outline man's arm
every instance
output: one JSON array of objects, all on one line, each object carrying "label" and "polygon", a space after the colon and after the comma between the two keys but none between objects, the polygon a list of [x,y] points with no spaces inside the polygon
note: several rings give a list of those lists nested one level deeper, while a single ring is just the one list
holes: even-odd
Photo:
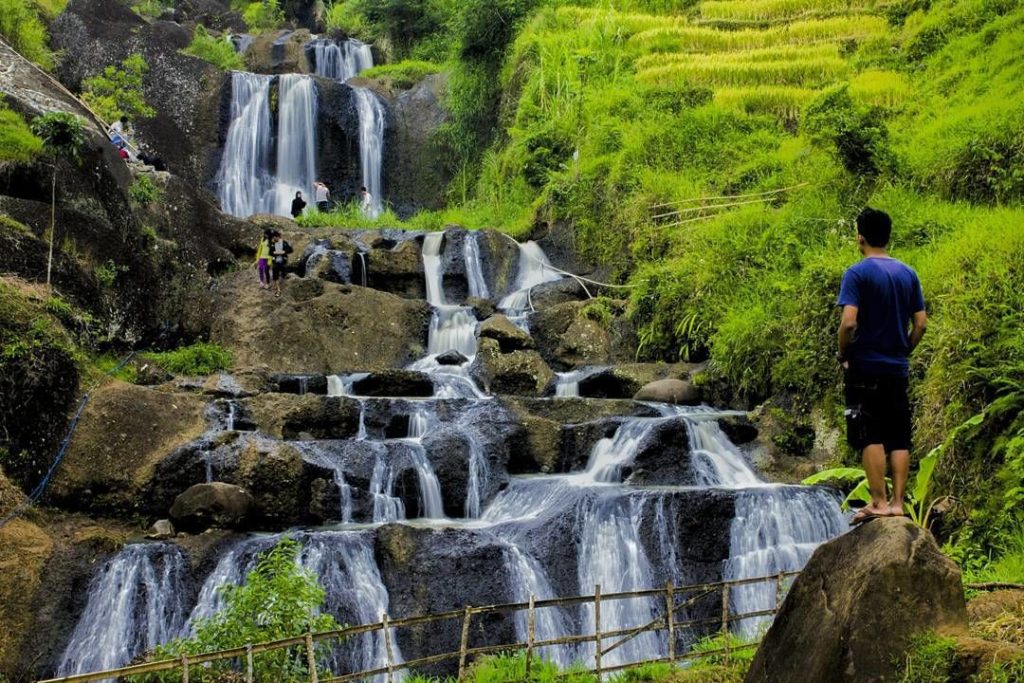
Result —
[{"label": "man's arm", "polygon": [[838,333],[838,356],[844,363],[850,346],[854,340],[857,327],[857,320],[859,307],[851,305],[843,305],[842,312]]},{"label": "man's arm", "polygon": [[911,353],[916,348],[924,336],[927,326],[928,317],[926,311],[920,310],[913,314],[913,326],[909,338],[909,344]]}]

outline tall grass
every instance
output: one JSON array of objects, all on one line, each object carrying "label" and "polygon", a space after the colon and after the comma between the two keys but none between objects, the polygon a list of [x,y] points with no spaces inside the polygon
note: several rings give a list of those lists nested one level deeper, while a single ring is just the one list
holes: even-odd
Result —
[{"label": "tall grass", "polygon": [[776,86],[759,86],[742,88],[722,88],[715,91],[714,102],[718,107],[736,109],[751,114],[769,114],[789,119],[798,119],[801,110],[816,94],[814,90],[796,87]]},{"label": "tall grass", "polygon": [[868,11],[873,10],[883,3],[876,0],[711,0],[700,3],[700,17],[706,20],[733,21],[784,21],[810,16],[834,14],[843,14],[858,11]]},{"label": "tall grass", "polygon": [[667,85],[746,86],[789,86],[818,87],[843,78],[850,72],[849,64],[840,58],[800,59],[769,61],[718,61],[712,56],[695,58],[689,61],[672,63],[642,70],[637,73],[637,79],[643,83]]},{"label": "tall grass", "polygon": [[7,162],[30,162],[38,158],[42,151],[42,141],[34,135],[26,122],[20,115],[6,107],[0,97],[0,163]]},{"label": "tall grass", "polygon": [[784,45],[767,48],[745,49],[719,53],[695,53],[689,52],[648,54],[637,59],[634,66],[638,71],[672,64],[701,62],[710,63],[726,63],[745,62],[749,63],[782,61],[840,59],[839,45],[831,44],[799,45]]},{"label": "tall grass", "polygon": [[40,6],[27,0],[0,0],[0,35],[21,55],[48,70],[54,67],[54,56],[48,45],[48,34],[40,15],[51,16],[52,11],[54,15],[62,5],[55,3],[49,3]]}]

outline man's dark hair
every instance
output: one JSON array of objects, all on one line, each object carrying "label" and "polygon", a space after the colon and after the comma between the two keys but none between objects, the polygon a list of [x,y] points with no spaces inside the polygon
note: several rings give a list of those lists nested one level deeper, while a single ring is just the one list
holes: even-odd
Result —
[{"label": "man's dark hair", "polygon": [[360,189],[361,192],[367,191],[367,188],[365,186],[361,186]]},{"label": "man's dark hair", "polygon": [[123,123],[127,123],[128,122],[128,118],[126,115],[122,115],[119,120]]},{"label": "man's dark hair", "polygon": [[885,247],[891,238],[892,222],[890,216],[884,212],[867,206],[860,213],[856,219],[858,234],[862,235],[870,246],[878,248]]}]

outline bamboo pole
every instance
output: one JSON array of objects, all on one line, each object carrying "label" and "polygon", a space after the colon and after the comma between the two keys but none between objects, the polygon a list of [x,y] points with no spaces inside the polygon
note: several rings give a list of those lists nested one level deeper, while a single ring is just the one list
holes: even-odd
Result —
[{"label": "bamboo pole", "polygon": [[728,663],[729,657],[729,614],[730,592],[730,584],[724,584],[722,592],[722,602],[721,631],[723,639],[724,658]]},{"label": "bamboo pole", "polygon": [[311,683],[318,683],[318,679],[316,667],[316,662],[314,646],[311,632],[307,632],[305,636],[305,644],[307,664],[310,680]]},{"label": "bamboo pole", "polygon": [[527,639],[525,661],[525,679],[530,680],[535,632],[535,614],[534,595],[530,594],[527,618]]},{"label": "bamboo pole", "polygon": [[383,639],[385,644],[387,676],[388,683],[392,683],[394,676],[394,662],[393,651],[390,632],[388,615],[385,611],[382,615]]},{"label": "bamboo pole", "polygon": [[594,620],[595,632],[594,636],[595,646],[595,674],[599,682],[601,679],[601,652],[602,648],[601,635],[601,585],[596,583],[594,597]]},{"label": "bamboo pole", "polygon": [[472,610],[471,606],[466,606],[464,610],[464,614],[461,631],[459,657],[458,676],[457,680],[461,682],[464,678],[465,671],[469,633]]},{"label": "bamboo pole", "polygon": [[182,683],[189,683],[189,661],[187,655],[182,655],[181,659],[182,675]]},{"label": "bamboo pole", "polygon": [[784,596],[784,584],[785,576],[783,572],[779,572],[776,578],[776,611],[780,610],[782,605]]},{"label": "bamboo pole", "polygon": [[254,662],[252,644],[246,644],[246,674],[245,683],[254,683]]},{"label": "bamboo pole", "polygon": [[675,604],[673,583],[670,579],[666,585],[666,616],[668,636],[668,656],[669,662],[675,661],[675,629],[674,612]]}]

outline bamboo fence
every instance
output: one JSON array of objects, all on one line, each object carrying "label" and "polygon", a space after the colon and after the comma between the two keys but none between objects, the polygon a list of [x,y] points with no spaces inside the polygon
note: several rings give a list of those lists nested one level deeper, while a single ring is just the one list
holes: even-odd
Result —
[{"label": "bamboo fence", "polygon": [[[532,595],[527,602],[464,607],[463,609],[391,620],[385,612],[379,622],[254,644],[213,652],[43,680],[37,683],[85,683],[174,671],[180,672],[182,683],[189,683],[190,672],[214,662],[234,660],[241,679],[248,683],[257,683],[254,674],[254,658],[261,653],[298,648],[304,651],[310,683],[341,683],[385,676],[388,683],[393,683],[398,673],[457,659],[457,681],[464,681],[471,656],[524,651],[526,680],[539,656],[538,649],[552,646],[594,643],[593,664],[570,672],[590,671],[600,679],[603,674],[651,663],[671,663],[720,655],[727,659],[737,650],[757,646],[757,641],[731,648],[725,636],[721,649],[694,652],[677,652],[677,636],[688,630],[695,633],[719,632],[728,637],[730,625],[743,620],[772,616],[778,611],[785,593],[786,580],[799,572],[782,572],[777,575],[674,587],[671,581],[661,588],[603,594],[600,585],[595,586],[593,595],[538,600]],[[317,668],[315,647],[319,643],[340,643],[354,636],[382,631],[386,655],[386,666],[325,677]],[[433,654],[406,661],[394,661],[393,632],[403,628],[417,627],[452,620],[461,621],[459,650]],[[593,613],[593,633],[540,640],[536,639],[536,614],[538,609],[590,605]],[[470,633],[473,618],[497,613],[511,614],[527,611],[526,641],[470,647]],[[649,622],[632,628],[606,630],[602,625],[602,604],[628,599],[657,599],[661,606],[661,614]],[[643,634],[658,631],[667,632],[667,656],[616,665],[603,664],[603,657]],[[731,613],[730,604],[734,588],[774,581],[776,598],[771,608],[738,614]],[[721,596],[720,614],[711,618],[678,620],[678,612],[716,594]]]}]

